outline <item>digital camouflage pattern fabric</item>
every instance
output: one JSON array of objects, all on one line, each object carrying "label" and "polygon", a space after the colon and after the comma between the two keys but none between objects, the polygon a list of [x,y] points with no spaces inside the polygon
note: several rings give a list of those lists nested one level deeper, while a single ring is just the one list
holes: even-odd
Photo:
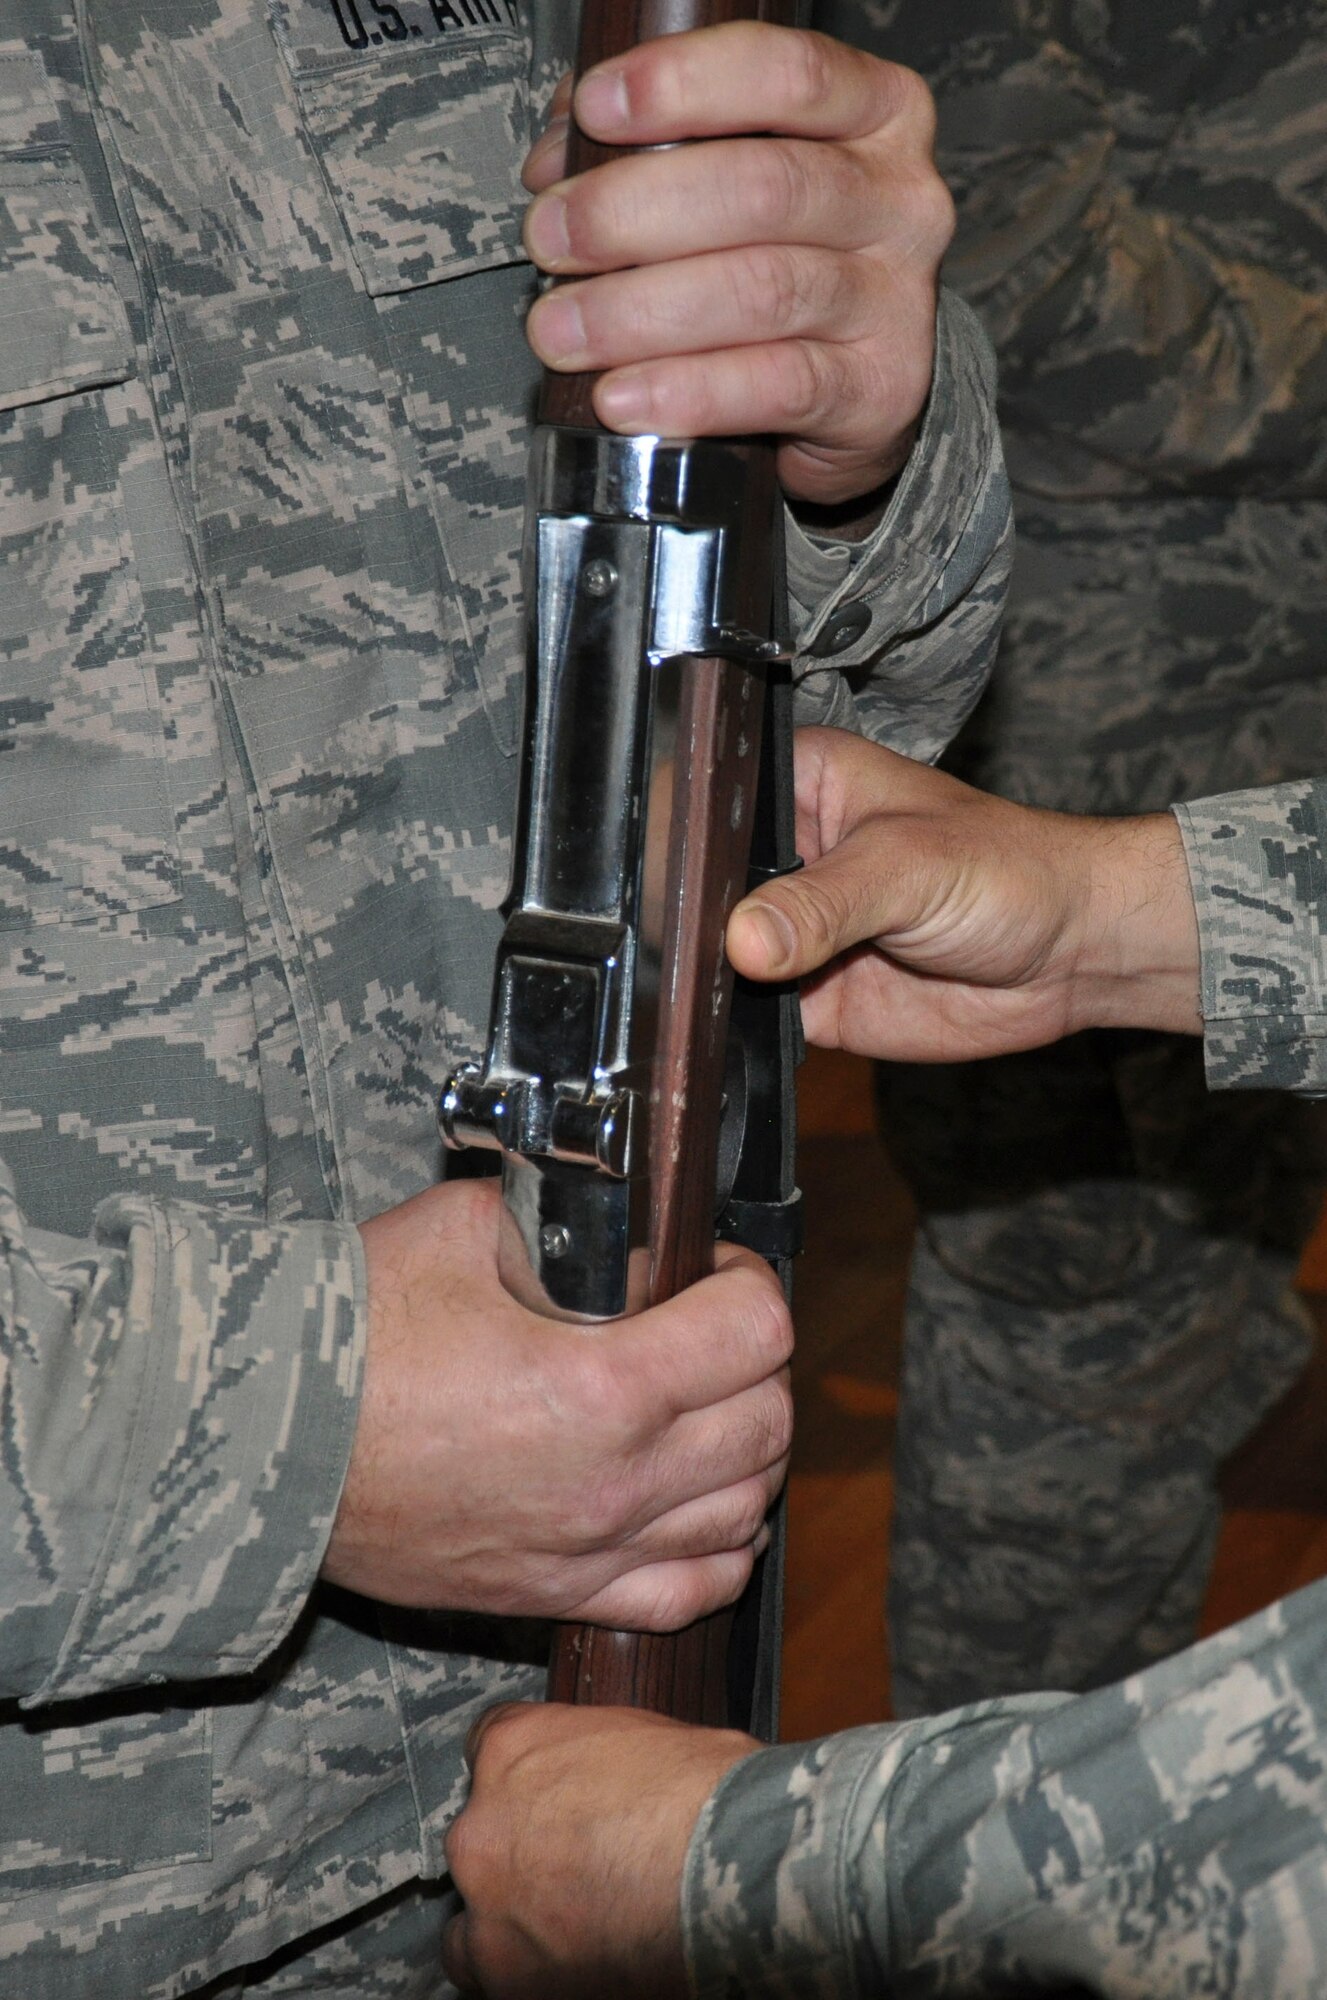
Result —
[{"label": "digital camouflage pattern fabric", "polygon": [[[961,776],[1012,797],[1063,809],[1116,814],[1327,770],[1327,517],[1323,422],[1327,386],[1326,11],[1320,0],[938,0],[829,0],[818,18],[838,34],[921,69],[938,95],[938,160],[956,195],[959,232],[946,271],[993,335],[1019,538],[1008,616],[991,689],[953,757]],[[1048,1052],[940,1070],[883,1073],[884,1130],[917,1195],[922,1221],[910,1289],[889,1601],[896,1710],[911,1715],[1014,1689],[1093,1686],[1145,1665],[1193,1638],[1217,1531],[1216,1467],[1298,1374],[1310,1333],[1289,1284],[1327,1172],[1324,1125],[1316,1108],[1257,1096],[1209,1101],[1196,1044],[1095,1034]]]},{"label": "digital camouflage pattern fabric", "polygon": [[688,1947],[698,2000],[857,2000],[857,1996],[1104,1996],[1104,2000],[1166,2000],[1197,1993],[1219,2000],[1313,2000],[1327,1980],[1327,1584],[1320,1583],[1149,1671],[1086,1696],[1031,1695],[970,1705],[947,1714],[761,1753],[733,1769],[706,1807],[688,1854]]},{"label": "digital camouflage pattern fabric", "polygon": [[1204,800],[1176,808],[1193,885],[1202,948],[1204,1041],[1209,1079],[1214,1089],[1241,1089],[1272,1081],[1282,1090],[1327,1093],[1327,849],[1327,779]]},{"label": "digital camouflage pattern fabric", "polygon": [[[481,1705],[540,1691],[540,1632],[383,1611],[316,1586],[353,1433],[365,1324],[356,1222],[413,1193],[441,1171],[433,1108],[439,1079],[480,1044],[507,865],[521,671],[519,551],[532,365],[521,330],[533,278],[520,249],[518,164],[571,43],[572,8],[554,0],[518,17],[499,0],[0,0],[0,1154],[0,1988],[36,2000],[147,2000],[198,1988],[287,1991],[364,1957],[364,1991],[409,1991],[438,1899],[401,1886],[442,1873],[441,1837],[465,1784],[459,1745]],[[1008,500],[991,406],[991,360],[965,307],[947,303],[925,433],[878,534],[854,550],[794,537],[790,576],[810,712],[862,717],[906,749],[934,757],[973,703],[990,660],[1008,556]],[[850,647],[815,654],[840,604],[863,602]],[[346,1918],[393,1894],[395,1917],[361,1933]]]},{"label": "digital camouflage pattern fabric", "polygon": [[[688,1852],[683,1909],[689,1966],[696,2000],[852,2000],[850,1996],[1103,1996],[1103,2000],[1164,2000],[1199,1993],[1217,2000],[1314,2000],[1327,1986],[1327,1582],[1319,1582],[1246,1621],[1119,1683],[1085,1695],[1029,1694],[969,1704],[946,1713],[757,1753],[727,1774],[701,1815]],[[1272,787],[1177,807],[1199,916],[1206,1039],[1213,1082],[1234,1088],[1272,1077],[1303,1093],[1322,1088],[1321,997],[1327,966],[1322,904],[1327,872],[1319,782]]]}]

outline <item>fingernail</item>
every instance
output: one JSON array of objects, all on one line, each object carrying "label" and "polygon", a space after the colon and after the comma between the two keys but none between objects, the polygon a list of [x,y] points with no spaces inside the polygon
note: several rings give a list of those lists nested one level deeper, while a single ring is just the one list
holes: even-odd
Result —
[{"label": "fingernail", "polygon": [[546,194],[537,198],[528,211],[526,225],[527,246],[535,262],[546,269],[567,261],[570,251],[565,200],[558,196]]},{"label": "fingernail", "polygon": [[793,957],[797,937],[787,916],[772,904],[752,900],[740,904],[734,914],[753,930],[770,971],[776,971]]},{"label": "fingernail", "polygon": [[586,354],[586,339],[583,319],[575,293],[554,288],[540,299],[532,310],[528,324],[531,343],[540,359],[548,363],[582,363]]},{"label": "fingernail", "polygon": [[569,120],[565,117],[553,119],[528,150],[522,168],[523,175],[543,160],[545,156],[560,149],[566,142]]},{"label": "fingernail", "polygon": [[615,371],[598,384],[595,394],[596,409],[601,421],[612,428],[625,431],[635,426],[647,427],[651,404],[645,374],[640,370],[626,368]]},{"label": "fingernail", "polygon": [[630,124],[630,108],[624,72],[620,66],[607,63],[592,70],[578,86],[575,97],[576,118],[582,127],[598,136],[620,132]]}]

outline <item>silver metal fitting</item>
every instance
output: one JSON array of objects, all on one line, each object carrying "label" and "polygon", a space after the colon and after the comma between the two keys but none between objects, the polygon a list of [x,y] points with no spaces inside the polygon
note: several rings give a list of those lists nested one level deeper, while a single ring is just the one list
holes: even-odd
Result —
[{"label": "silver metal fitting", "polygon": [[513,865],[485,1061],[458,1069],[443,1089],[438,1120],[446,1144],[500,1149],[509,1228],[504,1237],[504,1277],[514,1292],[548,1313],[589,1319],[615,1317],[640,1301],[640,1250],[646,1226],[650,1065],[669,834],[679,661],[714,655],[760,666],[785,656],[770,632],[770,523],[776,498],[767,456],[725,439],[676,442],[549,427],[535,437],[527,551],[528,654],[525,727]]}]

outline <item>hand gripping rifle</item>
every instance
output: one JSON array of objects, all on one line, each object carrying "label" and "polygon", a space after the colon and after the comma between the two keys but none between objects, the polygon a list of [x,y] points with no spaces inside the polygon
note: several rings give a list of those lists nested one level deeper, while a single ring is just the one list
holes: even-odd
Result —
[{"label": "hand gripping rifle", "polygon": [[[767,440],[626,438],[603,431],[591,411],[592,377],[545,374],[532,458],[526,544],[528,680],[512,880],[498,955],[486,1058],[447,1079],[439,1119],[448,1145],[500,1148],[503,1174],[502,1278],[514,1295],[548,1316],[597,1323],[667,1299],[711,1270],[716,1233],[751,1244],[787,1274],[799,1217],[792,1171],[791,1075],[799,1050],[795,994],[733,984],[722,945],[727,914],[750,883],[792,867],[790,687],[774,607],[783,585],[773,447]],[[549,1695],[557,1700],[638,1705],[689,1720],[774,1731],[780,1564],[772,1549],[738,1608],[669,1636],[562,1625],[555,1636]],[[733,18],[792,19],[796,0],[584,0],[578,71],[651,37]],[[569,174],[614,156],[572,128]]]}]

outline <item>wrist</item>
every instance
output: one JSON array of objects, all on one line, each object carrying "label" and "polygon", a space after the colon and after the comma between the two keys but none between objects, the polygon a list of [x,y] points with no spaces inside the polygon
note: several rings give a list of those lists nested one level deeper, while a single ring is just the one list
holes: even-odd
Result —
[{"label": "wrist", "polygon": [[1170,812],[1116,819],[1080,820],[1082,892],[1079,897],[1074,958],[1073,1027],[1139,1027],[1193,1034],[1202,1033],[1199,935],[1191,887],[1179,826]]},{"label": "wrist", "polygon": [[889,458],[889,470],[868,489],[836,502],[815,502],[789,494],[788,503],[797,522],[809,535],[820,536],[841,542],[860,543],[869,539],[880,525],[897,491],[898,483],[920,433],[920,419],[902,434]]}]

